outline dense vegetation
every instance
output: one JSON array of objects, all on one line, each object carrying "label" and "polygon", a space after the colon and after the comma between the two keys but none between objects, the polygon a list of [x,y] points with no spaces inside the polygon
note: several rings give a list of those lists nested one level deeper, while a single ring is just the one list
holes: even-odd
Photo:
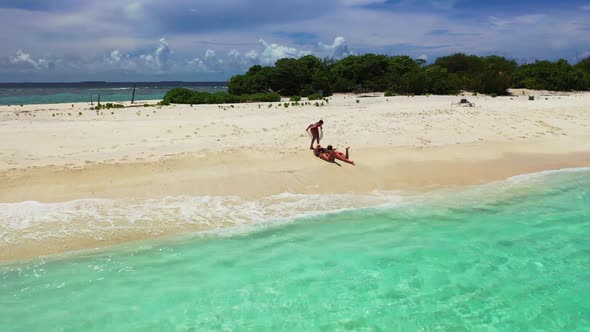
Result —
[{"label": "dense vegetation", "polygon": [[520,66],[515,74],[514,81],[514,87],[523,88],[538,89],[559,91],[586,90],[590,89],[590,59],[581,62],[575,66],[571,66],[567,61],[562,59],[555,62],[543,61],[539,61],[533,64],[529,64]]},{"label": "dense vegetation", "polygon": [[455,94],[462,90],[491,94],[506,95],[508,87],[554,90],[590,90],[590,58],[573,66],[563,59],[555,62],[541,61],[520,66],[514,61],[495,55],[483,57],[458,53],[449,56],[438,58],[432,65],[426,65],[422,59],[415,60],[407,56],[392,56],[369,54],[349,56],[338,61],[331,59],[319,59],[311,55],[304,56],[298,59],[286,58],[278,60],[274,66],[253,66],[245,74],[233,76],[228,83],[228,93],[235,95],[248,95],[272,91],[284,96],[309,96],[320,92],[326,97],[335,92],[345,92],[386,91],[389,95],[400,94]]},{"label": "dense vegetation", "polygon": [[219,104],[232,103],[255,102],[277,102],[281,100],[281,96],[277,93],[269,92],[263,92],[248,94],[237,95],[224,92],[211,93],[194,91],[184,88],[175,88],[166,93],[161,104],[165,105],[170,103],[189,104]]},{"label": "dense vegetation", "polygon": [[427,66],[424,60],[414,59],[407,56],[392,56],[369,54],[349,56],[337,61],[329,58],[321,59],[308,55],[298,59],[284,58],[277,61],[274,66],[252,66],[245,74],[233,76],[228,83],[228,92],[209,93],[197,92],[183,88],[177,88],[168,92],[161,103],[210,104],[253,102],[279,102],[282,96],[292,96],[291,101],[299,101],[303,95],[310,100],[319,100],[336,92],[385,92],[386,96],[401,94],[456,94],[461,90],[496,95],[507,95],[509,88],[523,88],[559,91],[590,90],[590,57],[573,66],[565,60],[559,60],[555,62],[539,61],[529,64],[519,65],[514,61],[495,55],[483,57],[458,53],[439,58],[433,63]]}]

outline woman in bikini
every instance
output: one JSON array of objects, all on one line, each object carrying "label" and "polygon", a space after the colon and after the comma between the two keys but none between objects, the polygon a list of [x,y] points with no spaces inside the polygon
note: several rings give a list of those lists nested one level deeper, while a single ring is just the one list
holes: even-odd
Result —
[{"label": "woman in bikini", "polygon": [[346,155],[338,151],[329,144],[325,149],[318,144],[314,150],[314,155],[321,159],[329,162],[333,162],[337,159],[353,165],[355,165],[354,161],[349,160],[349,147],[346,148]]},{"label": "woman in bikini", "polygon": [[349,159],[349,151],[350,147],[346,147],[344,155],[342,152],[337,151],[337,148],[333,148],[331,144],[327,146],[327,151],[332,154],[333,159],[337,159],[350,164],[355,165],[354,161],[350,160]]}]

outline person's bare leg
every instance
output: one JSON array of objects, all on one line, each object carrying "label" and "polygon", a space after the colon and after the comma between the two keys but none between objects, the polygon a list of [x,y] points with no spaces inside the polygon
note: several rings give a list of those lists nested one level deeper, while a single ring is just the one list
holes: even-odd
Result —
[{"label": "person's bare leg", "polygon": [[350,160],[349,159],[349,151],[350,147],[347,147],[346,150],[345,160],[342,160],[350,164],[355,165],[354,161]]},{"label": "person's bare leg", "polygon": [[[316,137],[313,137],[311,141],[310,148],[311,149],[313,150],[313,148],[314,150],[313,145],[316,139]],[[319,145],[319,140],[318,143]]]}]

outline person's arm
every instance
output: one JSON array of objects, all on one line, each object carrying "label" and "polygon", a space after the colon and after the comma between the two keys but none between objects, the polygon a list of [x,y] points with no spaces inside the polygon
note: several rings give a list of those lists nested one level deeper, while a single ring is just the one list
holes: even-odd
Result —
[{"label": "person's arm", "polygon": [[306,129],[306,131],[310,129],[313,125],[314,124],[310,124]]}]

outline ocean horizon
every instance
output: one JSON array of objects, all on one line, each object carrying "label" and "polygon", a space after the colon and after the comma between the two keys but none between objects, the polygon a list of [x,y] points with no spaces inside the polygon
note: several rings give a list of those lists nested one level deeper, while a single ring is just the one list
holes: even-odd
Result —
[{"label": "ocean horizon", "polygon": [[227,91],[227,82],[219,81],[186,82],[182,81],[135,82],[134,82],[83,81],[85,82],[51,82],[37,83],[33,82],[13,83],[0,83],[0,105],[21,105],[67,103],[90,102],[91,98],[95,103],[99,95],[102,102],[131,102],[133,86],[136,85],[135,100],[161,100],[168,90],[178,87],[182,87],[197,91],[208,92],[214,92]]},{"label": "ocean horizon", "polygon": [[[242,204],[235,198],[202,202],[190,197],[146,201],[140,206],[97,208],[105,202],[88,201],[77,207],[63,203],[6,203],[0,205],[5,242],[10,229],[23,231],[34,226],[58,225],[56,235],[69,233],[68,221],[77,216],[91,224],[102,217],[109,219],[111,210],[131,218],[151,218],[160,223],[221,222],[235,225],[203,233],[50,256],[25,261],[0,264],[0,329],[8,331],[58,330],[62,331],[197,330],[427,330],[479,331],[486,330],[549,330],[578,331],[590,328],[590,241],[590,168],[576,168],[525,174],[483,185],[448,188],[426,193],[377,192],[352,198],[345,195],[281,195],[265,201]],[[111,219],[111,229],[129,226]],[[344,203],[354,201],[360,205],[349,207]],[[26,236],[43,236],[33,231]]]}]

